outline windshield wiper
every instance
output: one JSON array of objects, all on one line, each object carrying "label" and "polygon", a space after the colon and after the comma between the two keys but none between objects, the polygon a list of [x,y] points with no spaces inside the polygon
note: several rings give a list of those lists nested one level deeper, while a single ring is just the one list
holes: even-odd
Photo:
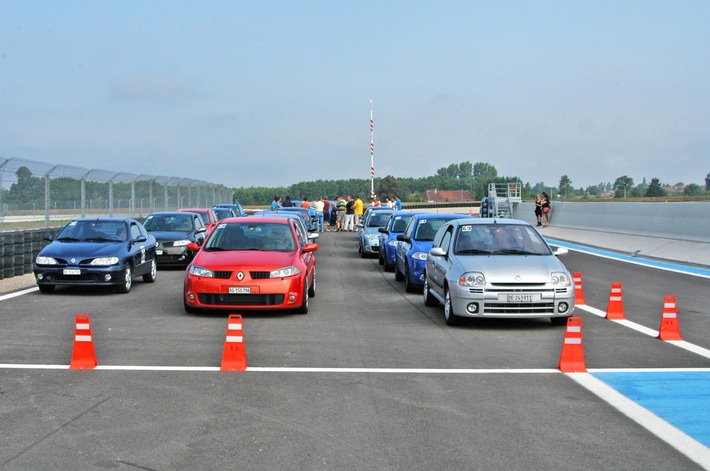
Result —
[{"label": "windshield wiper", "polygon": [[490,254],[491,252],[487,250],[477,249],[462,249],[464,250],[459,250],[455,253],[460,254]]},{"label": "windshield wiper", "polygon": [[118,240],[116,238],[98,237],[92,237],[84,239],[85,241],[98,242],[114,242]]},{"label": "windshield wiper", "polygon": [[503,250],[498,250],[493,252],[494,254],[511,255],[537,255],[536,253],[524,250],[516,249],[501,249]]},{"label": "windshield wiper", "polygon": [[79,241],[80,239],[73,237],[61,237],[56,239],[58,241]]}]

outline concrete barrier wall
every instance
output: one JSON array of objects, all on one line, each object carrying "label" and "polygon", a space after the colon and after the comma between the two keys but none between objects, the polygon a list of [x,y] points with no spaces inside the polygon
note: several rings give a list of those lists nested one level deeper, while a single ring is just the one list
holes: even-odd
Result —
[{"label": "concrete barrier wall", "polygon": [[[710,242],[710,202],[598,202],[573,202],[553,201],[550,216],[550,223],[555,226],[667,238],[692,241]],[[516,204],[513,214],[515,218],[534,223],[536,219],[534,215],[534,202]]]}]

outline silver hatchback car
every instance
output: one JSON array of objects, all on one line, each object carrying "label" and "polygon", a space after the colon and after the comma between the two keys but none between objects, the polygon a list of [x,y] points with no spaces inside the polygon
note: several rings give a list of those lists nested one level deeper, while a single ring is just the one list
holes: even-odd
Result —
[{"label": "silver hatchback car", "polygon": [[435,237],[427,259],[423,294],[425,306],[436,306],[440,302],[444,304],[444,315],[448,325],[458,325],[462,317],[523,318],[549,317],[554,325],[565,324],[574,310],[575,290],[570,273],[557,257],[568,253],[568,249],[562,248],[553,251],[532,225],[524,221],[507,219],[467,218],[450,221],[441,227]]}]

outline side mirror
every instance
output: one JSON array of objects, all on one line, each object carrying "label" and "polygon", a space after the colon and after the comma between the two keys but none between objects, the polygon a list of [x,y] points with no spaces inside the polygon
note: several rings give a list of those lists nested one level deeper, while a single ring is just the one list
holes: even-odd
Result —
[{"label": "side mirror", "polygon": [[308,243],[302,248],[302,252],[306,253],[309,252],[314,252],[318,250],[318,244],[316,243]]},{"label": "side mirror", "polygon": [[316,239],[319,238],[319,233],[315,232],[311,232],[313,233],[308,233],[308,239],[311,240],[311,241]]},{"label": "side mirror", "polygon": [[568,254],[569,252],[569,250],[567,248],[563,247],[558,247],[552,251],[555,256],[564,256]]},{"label": "side mirror", "polygon": [[147,241],[147,237],[143,235],[140,235],[134,239],[133,242],[140,243],[138,242],[143,242]]},{"label": "side mirror", "polygon": [[200,250],[200,244],[199,244],[196,242],[190,242],[187,246],[187,248],[189,251],[196,252]]},{"label": "side mirror", "polygon": [[387,228],[386,227],[382,227],[378,228],[378,230],[380,233],[388,234],[389,232]]},{"label": "side mirror", "polygon": [[48,234],[43,237],[43,240],[50,242],[54,240],[54,237],[50,234]]},{"label": "side mirror", "polygon": [[443,248],[439,247],[434,247],[429,251],[429,255],[434,256],[440,257],[444,257],[448,254],[447,253]]},{"label": "side mirror", "polygon": [[398,234],[396,238],[399,241],[410,243],[411,243],[411,240],[409,236],[402,234]]}]

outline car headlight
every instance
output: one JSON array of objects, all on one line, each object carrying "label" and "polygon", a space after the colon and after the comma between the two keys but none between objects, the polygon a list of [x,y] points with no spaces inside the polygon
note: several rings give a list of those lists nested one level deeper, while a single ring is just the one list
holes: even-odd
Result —
[{"label": "car headlight", "polygon": [[477,272],[469,272],[465,273],[459,277],[458,282],[459,285],[465,287],[479,287],[485,285],[485,278],[483,273]]},{"label": "car headlight", "polygon": [[119,262],[119,258],[114,256],[115,257],[102,257],[96,258],[91,261],[90,265],[95,266],[108,266],[117,264]]},{"label": "car headlight", "polygon": [[551,279],[553,286],[571,286],[571,281],[569,275],[564,272],[551,272]]},{"label": "car headlight", "polygon": [[412,257],[417,260],[427,260],[427,258],[428,254],[425,252],[417,252],[413,254]]},{"label": "car headlight", "polygon": [[367,239],[376,240],[378,239],[378,235],[377,234],[373,234],[367,233],[369,234],[364,234],[364,237]]},{"label": "car headlight", "polygon": [[214,276],[214,272],[203,267],[195,265],[190,265],[188,269],[188,273],[191,275],[196,276],[213,278]]},{"label": "car headlight", "polygon": [[270,272],[270,278],[280,278],[293,276],[297,275],[301,273],[300,269],[294,266],[290,266],[282,268]]},{"label": "car headlight", "polygon": [[398,243],[398,241],[396,240],[391,240],[388,242],[388,246],[389,245],[393,247],[396,247]]},{"label": "car headlight", "polygon": [[186,239],[184,240],[179,240],[174,242],[173,245],[175,247],[179,247],[188,245],[191,241]]},{"label": "car headlight", "polygon": [[36,256],[36,264],[39,265],[55,265],[58,263],[57,260],[51,257],[40,256]]}]

